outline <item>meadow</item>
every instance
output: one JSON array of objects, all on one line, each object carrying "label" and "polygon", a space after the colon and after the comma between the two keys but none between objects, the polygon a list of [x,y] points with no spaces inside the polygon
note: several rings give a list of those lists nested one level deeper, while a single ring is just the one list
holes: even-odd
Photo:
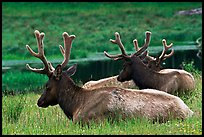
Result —
[{"label": "meadow", "polygon": [[[132,40],[137,38],[139,43],[143,43],[146,30],[152,31],[151,46],[162,46],[161,39],[166,38],[168,45],[171,41],[176,45],[182,46],[189,42],[195,42],[202,34],[202,16],[198,15],[185,16],[175,14],[181,10],[187,10],[202,7],[202,2],[183,2],[179,3],[175,2],[130,2],[118,3],[107,2],[103,3],[97,2],[93,3],[85,2],[52,3],[38,2],[2,2],[2,60],[6,61],[15,60],[38,60],[30,55],[24,45],[29,44],[33,50],[37,52],[36,40],[33,33],[36,29],[45,33],[44,43],[45,45],[45,53],[48,60],[62,60],[62,56],[57,45],[63,44],[62,34],[65,30],[70,34],[76,35],[71,53],[71,59],[79,59],[93,56],[97,53],[101,53],[105,50],[114,53],[119,52],[119,48],[109,42],[110,38],[114,39],[114,34],[117,30],[121,34],[121,38],[127,51],[134,51]],[[8,71],[2,74],[2,135],[17,135],[21,134],[26,135],[59,135],[64,134],[69,135],[73,134],[88,135],[86,134],[99,135],[128,135],[132,134],[169,135],[202,135],[202,71],[198,71],[192,64],[186,62],[184,66],[186,71],[192,73],[196,81],[196,87],[190,95],[183,95],[179,97],[194,111],[193,117],[182,121],[174,120],[161,124],[157,123],[153,124],[145,119],[130,119],[126,121],[122,121],[112,124],[107,121],[102,124],[93,123],[91,127],[75,125],[66,117],[58,105],[44,109],[37,107],[37,101],[41,94],[45,83],[48,79],[47,76],[17,69]],[[81,86],[80,78],[76,83]]]},{"label": "meadow", "polygon": [[114,34],[116,31],[120,33],[122,41],[127,51],[131,51],[134,50],[132,41],[136,38],[141,47],[145,37],[145,31],[152,31],[151,43],[150,46],[162,46],[162,39],[165,38],[168,44],[172,42],[175,45],[184,45],[188,42],[195,42],[202,34],[202,15],[190,15],[192,16],[179,15],[176,13],[182,10],[187,10],[202,7],[202,2],[180,2],[182,3],[172,2],[125,2],[106,2],[102,3],[98,2],[93,3],[85,2],[52,3],[36,2],[27,3],[25,2],[2,2],[2,60],[24,60],[28,59],[35,60],[27,51],[25,47],[28,43],[33,50],[37,51],[36,40],[34,36],[34,32],[36,29],[45,33],[44,43],[45,45],[45,53],[48,58],[48,60],[57,59],[61,60],[61,54],[57,45],[63,44],[62,33],[65,31],[76,36],[73,45],[71,59],[76,59],[88,57],[95,53],[102,52],[105,50],[111,52],[117,52],[119,51],[118,47],[112,44],[108,39],[114,39]]},{"label": "meadow", "polygon": [[194,116],[182,121],[176,120],[172,120],[162,124],[156,123],[152,123],[145,119],[141,119],[137,118],[133,119],[129,119],[125,121],[121,121],[113,123],[109,123],[108,119],[105,123],[98,124],[93,122],[90,127],[86,126],[82,127],[78,124],[74,124],[65,116],[63,112],[58,105],[50,107],[44,109],[37,107],[37,101],[40,95],[33,92],[24,94],[12,95],[6,95],[2,97],[2,134],[5,135],[9,134],[16,135],[20,134],[27,135],[33,134],[38,135],[64,135],[62,134],[70,135],[74,134],[83,135],[123,135],[140,134],[147,135],[145,134],[154,135],[201,135],[202,133],[202,78],[200,72],[196,72],[192,73],[194,75],[196,82],[196,88],[193,90],[191,95],[183,95],[179,97],[194,111]]}]

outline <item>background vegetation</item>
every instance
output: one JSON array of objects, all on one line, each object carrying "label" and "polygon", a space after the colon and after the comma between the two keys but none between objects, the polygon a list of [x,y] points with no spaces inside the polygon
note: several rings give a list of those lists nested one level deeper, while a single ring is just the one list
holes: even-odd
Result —
[{"label": "background vegetation", "polygon": [[[202,2],[184,2],[180,3],[174,2],[121,2],[114,3],[108,2],[104,3],[96,2],[95,3],[81,2],[59,3],[45,2],[2,2],[2,61],[13,61],[38,60],[30,55],[24,45],[29,44],[33,50],[37,51],[36,40],[34,36],[34,30],[38,30],[45,33],[45,38],[44,40],[46,57],[51,61],[55,60],[62,61],[62,56],[58,47],[59,43],[63,45],[62,33],[66,31],[70,34],[76,35],[71,53],[71,59],[79,59],[87,57],[92,57],[98,53],[102,53],[104,50],[112,52],[119,52],[119,48],[109,42],[110,38],[114,39],[114,34],[117,30],[121,35],[121,38],[127,51],[134,51],[132,40],[137,38],[140,45],[143,44],[145,33],[148,30],[152,32],[152,37],[150,46],[156,46],[160,45],[163,38],[167,39],[167,43],[173,42],[176,45],[182,46],[183,44],[194,41],[201,36],[202,28],[202,16],[198,15],[185,16],[175,14],[181,10],[187,10],[202,7]],[[82,128],[78,125],[74,125],[67,119],[58,105],[54,107],[49,107],[45,109],[41,109],[37,107],[36,102],[40,95],[35,93],[41,93],[43,85],[47,80],[47,76],[36,74],[31,72],[23,71],[18,69],[2,73],[2,134],[202,134],[202,73],[194,68],[193,64],[184,62],[185,69],[194,75],[196,80],[196,88],[190,96],[180,96],[184,101],[195,113],[193,117],[184,121],[172,121],[162,124],[152,124],[145,120],[137,119],[126,121],[122,121],[113,125],[107,122],[102,125],[93,124],[91,128],[86,127]]]},{"label": "background vegetation", "polygon": [[126,2],[128,3],[120,2],[115,3],[108,2],[102,3],[98,2],[92,3],[87,2],[57,3],[48,2],[44,3],[43,2],[15,3],[17,2],[10,3],[4,2],[2,12],[2,60],[19,59],[28,59],[32,58],[25,48],[26,44],[30,45],[35,51],[37,50],[36,41],[34,34],[34,30],[38,30],[45,33],[45,37],[44,41],[46,54],[49,59],[57,58],[61,59],[61,54],[58,47],[59,44],[63,44],[62,34],[65,30],[70,34],[76,35],[76,39],[74,41],[72,50],[71,59],[87,57],[91,54],[94,54],[98,52],[103,52],[104,50],[113,52],[115,51],[119,51],[118,47],[109,42],[110,38],[114,39],[114,33],[118,31],[125,46],[126,50],[130,51],[134,49],[132,43],[133,39],[137,38],[140,45],[143,43],[145,35],[145,31],[150,30],[152,34],[151,46],[157,46],[162,44],[161,41],[163,38],[167,39],[167,43],[173,42],[175,46],[181,43],[191,41],[196,41],[197,38],[201,36],[202,30],[202,16],[198,15],[184,16],[186,15],[177,15],[176,13],[181,10],[190,10],[190,9],[202,7],[202,2],[196,2],[193,3],[187,2],[180,3],[176,2]]}]

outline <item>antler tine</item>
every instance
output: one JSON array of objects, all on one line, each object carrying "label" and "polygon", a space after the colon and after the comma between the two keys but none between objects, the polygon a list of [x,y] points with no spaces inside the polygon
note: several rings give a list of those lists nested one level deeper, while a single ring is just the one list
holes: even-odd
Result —
[{"label": "antler tine", "polygon": [[123,57],[123,55],[122,54],[112,55],[108,54],[105,50],[104,52],[104,55],[110,58],[113,58],[115,60],[122,59]]},{"label": "antler tine", "polygon": [[173,48],[169,54],[166,54],[166,51],[172,47],[173,43],[172,43],[168,46],[165,39],[162,40],[163,46],[164,47],[162,53],[159,58],[159,61],[162,61],[169,57],[171,57],[173,55],[174,51]]},{"label": "antler tine", "polygon": [[137,39],[133,40],[134,45],[136,50],[138,51],[132,55],[137,55],[135,56],[139,55],[146,50],[150,42],[151,36],[151,32],[150,31],[146,31],[146,37],[144,45],[140,48],[139,49]]},{"label": "antler tine", "polygon": [[115,44],[118,44],[119,48],[120,48],[123,55],[127,56],[126,52],[125,51],[124,47],[121,41],[120,36],[118,32],[115,33],[115,38],[117,39],[114,40],[110,39],[111,42]]},{"label": "antler tine", "polygon": [[137,51],[141,48],[139,48],[137,39],[133,40],[133,43],[136,51]]},{"label": "antler tine", "polygon": [[123,54],[112,55],[108,54],[105,50],[104,53],[107,57],[112,58],[115,60],[123,59],[125,57],[130,57],[126,54],[125,49],[121,41],[120,36],[118,32],[115,32],[115,40],[111,39],[110,40],[111,42],[118,45],[122,53]]},{"label": "antler tine", "polygon": [[[139,51],[140,49],[138,45],[138,42],[136,38],[134,41],[133,39],[133,43],[136,51]],[[149,52],[148,52],[147,52],[145,61],[148,60],[146,61],[155,60],[155,58],[149,55]],[[148,45],[149,45],[149,44],[148,43]]]},{"label": "antler tine", "polygon": [[64,49],[60,44],[59,47],[61,52],[64,58],[63,63],[62,61],[61,65],[63,69],[67,64],[69,60],[70,56],[70,55],[72,44],[73,39],[77,36],[73,35],[71,35],[69,36],[67,32],[65,32],[63,33],[64,45]]},{"label": "antler tine", "polygon": [[31,49],[29,45],[26,45],[27,50],[32,54],[30,55],[32,55],[38,58],[43,62],[44,66],[44,68],[38,69],[30,67],[30,65],[28,64],[26,64],[27,69],[28,69],[34,72],[42,74],[47,74],[49,77],[51,73],[51,70],[49,68],[48,62],[44,54],[44,48],[43,39],[45,34],[44,33],[40,33],[38,30],[34,30],[36,31],[34,32],[36,37],[38,48],[38,53],[36,53]]}]

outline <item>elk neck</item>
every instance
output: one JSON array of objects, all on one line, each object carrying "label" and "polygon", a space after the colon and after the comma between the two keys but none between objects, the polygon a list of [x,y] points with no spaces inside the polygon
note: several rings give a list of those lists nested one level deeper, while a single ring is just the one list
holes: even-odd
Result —
[{"label": "elk neck", "polygon": [[153,70],[147,67],[147,65],[145,64],[140,60],[133,59],[132,62],[133,60],[132,67],[132,78],[135,83],[140,89],[149,88],[155,88],[155,85],[156,87],[159,82],[160,84],[159,80],[160,80],[159,78],[161,74],[160,74]]},{"label": "elk neck", "polygon": [[58,101],[59,105],[64,112],[67,117],[71,119],[73,119],[73,117],[74,113],[78,110],[85,99],[83,98],[86,98],[82,95],[84,95],[82,92],[83,89],[75,84],[73,80],[68,76],[67,75],[67,74],[63,72],[59,85],[60,89],[59,90],[58,97]]}]

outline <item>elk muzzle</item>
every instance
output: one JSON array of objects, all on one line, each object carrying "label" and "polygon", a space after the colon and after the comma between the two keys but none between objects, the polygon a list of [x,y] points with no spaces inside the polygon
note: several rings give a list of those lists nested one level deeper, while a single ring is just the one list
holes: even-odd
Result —
[{"label": "elk muzzle", "polygon": [[41,107],[45,108],[49,106],[49,104],[48,104],[46,99],[46,95],[43,93],[40,98],[39,98],[37,103],[38,107]]},{"label": "elk muzzle", "polygon": [[40,98],[37,103],[38,107],[42,107],[45,108],[49,106],[50,105],[46,104],[46,101],[41,99],[42,98]]}]

